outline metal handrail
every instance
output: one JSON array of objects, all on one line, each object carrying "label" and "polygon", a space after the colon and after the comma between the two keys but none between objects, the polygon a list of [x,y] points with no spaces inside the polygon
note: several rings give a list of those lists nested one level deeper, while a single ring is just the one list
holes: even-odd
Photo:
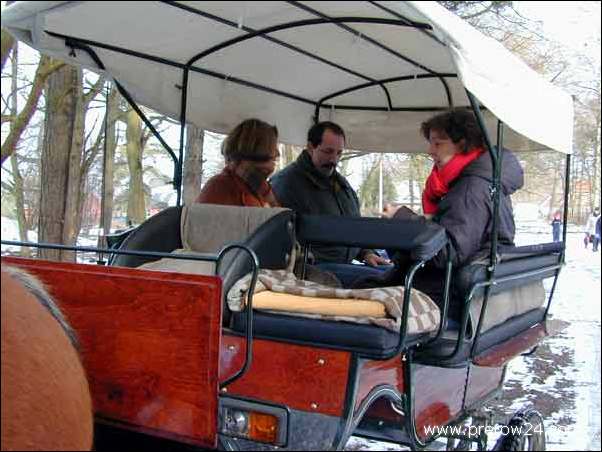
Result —
[{"label": "metal handrail", "polygon": [[[244,251],[250,256],[253,267],[253,271],[247,294],[247,301],[245,305],[246,313],[246,329],[245,333],[246,339],[246,343],[245,362],[239,371],[232,376],[228,378],[219,385],[221,389],[227,386],[244,375],[248,370],[252,362],[253,336],[253,295],[258,277],[259,265],[259,261],[254,251],[245,245],[236,243],[225,246],[219,253],[216,268],[216,274],[219,274],[220,266],[225,255],[230,251],[234,249],[240,249]],[[224,294],[224,299],[226,298],[227,294]]]}]

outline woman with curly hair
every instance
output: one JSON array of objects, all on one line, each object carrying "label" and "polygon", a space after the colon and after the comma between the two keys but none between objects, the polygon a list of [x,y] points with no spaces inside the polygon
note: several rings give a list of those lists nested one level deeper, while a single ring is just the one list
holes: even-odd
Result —
[{"label": "woman with curly hair", "polygon": [[[445,228],[451,244],[451,260],[455,269],[488,256],[492,239],[493,201],[491,188],[493,175],[491,157],[485,150],[481,131],[473,113],[467,110],[455,109],[432,117],[421,124],[421,132],[428,143],[428,153],[435,163],[427,179],[422,197],[423,219],[418,221],[434,221]],[[501,153],[501,192],[498,227],[498,241],[501,246],[514,244],[515,226],[510,195],[523,186],[523,171],[514,153],[504,149]],[[415,276],[414,287],[426,293],[441,306],[443,301],[445,273],[448,251],[445,247]],[[407,265],[402,256],[396,256],[395,278],[387,277],[386,285],[404,280]],[[448,315],[455,320],[460,319],[462,308],[461,301],[452,297]],[[394,215],[394,218],[403,218],[403,212]]]}]

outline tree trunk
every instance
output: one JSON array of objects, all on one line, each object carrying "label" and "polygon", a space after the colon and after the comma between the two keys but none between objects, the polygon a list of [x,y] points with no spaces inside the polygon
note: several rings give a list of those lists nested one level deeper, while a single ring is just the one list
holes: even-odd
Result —
[{"label": "tree trunk", "polygon": [[[75,69],[75,78],[72,90],[71,92],[75,99],[75,113],[73,117],[70,148],[67,172],[68,176],[67,179],[64,217],[63,238],[63,243],[67,245],[75,245],[81,221],[81,200],[86,196],[82,191],[85,177],[82,174],[82,154],[84,145],[85,127],[85,111],[83,95],[83,75],[81,69]],[[66,260],[65,256],[69,256],[68,260],[75,260],[75,255],[66,253],[63,260]]]},{"label": "tree trunk", "polygon": [[[64,238],[65,207],[67,200],[67,180],[69,172],[70,152],[72,148],[74,123],[76,112],[77,100],[75,96],[74,87],[78,80],[77,70],[73,67],[65,66],[52,74],[48,80],[45,122],[45,137],[43,150],[41,158],[41,175],[40,212],[38,232],[40,242],[61,243]],[[59,260],[63,259],[63,252],[56,250],[41,250],[41,256],[45,258]]]},{"label": "tree trunk", "polygon": [[128,224],[139,224],[143,222],[146,216],[145,211],[145,206],[142,165],[142,132],[141,121],[136,112],[132,108],[127,115],[127,130],[126,134],[127,140],[127,157],[130,176],[129,194],[128,199],[127,218]]},{"label": "tree trunk", "polygon": [[552,175],[553,180],[552,191],[550,200],[548,208],[548,218],[552,217],[556,210],[556,196],[558,185],[559,176],[561,164],[561,160],[557,158],[557,161],[553,164]]},{"label": "tree trunk", "polygon": [[113,83],[109,96],[105,118],[107,122],[105,138],[106,139],[103,156],[103,170],[101,204],[101,214],[100,225],[102,232],[99,237],[99,247],[106,247],[107,245],[104,235],[109,234],[111,230],[112,222],[114,195],[114,172],[115,152],[117,143],[116,136],[116,123],[119,112],[119,95],[116,87]]},{"label": "tree trunk", "polygon": [[200,192],[203,173],[203,153],[204,131],[195,125],[189,124],[187,127],[187,139],[183,170],[183,201],[184,205],[192,204]]},{"label": "tree trunk", "polygon": [[583,185],[585,172],[584,169],[584,162],[582,161],[580,166],[578,179],[579,181],[579,189],[577,195],[577,213],[579,220],[579,222],[584,223],[586,220],[587,216],[584,216],[583,211]]},{"label": "tree trunk", "polygon": [[570,169],[570,183],[569,208],[570,210],[569,215],[569,219],[573,222],[578,223],[579,221],[575,212],[576,196],[577,178],[577,174],[575,162],[574,161]]},{"label": "tree trunk", "polygon": [[[19,232],[19,239],[22,241],[28,241],[27,232],[27,224],[25,216],[24,202],[23,181],[18,165],[17,153],[15,151],[11,156],[11,163],[14,186],[15,207],[16,209]],[[11,78],[11,114],[14,118],[17,114],[17,101],[18,95],[17,91],[18,63],[18,48],[15,47],[13,52]],[[30,248],[22,247],[20,254],[26,257],[30,256]],[[4,39],[5,32],[3,31],[2,38]],[[10,125],[12,129],[13,124]]]},{"label": "tree trunk", "polygon": [[282,149],[280,161],[280,169],[284,168],[293,162],[296,158],[295,146],[288,144],[283,144]]},{"label": "tree trunk", "polygon": [[[24,201],[23,180],[18,167],[17,153],[11,154],[11,162],[14,184],[14,192],[18,225],[19,231],[19,237],[21,241],[28,242],[27,221],[25,213]],[[31,249],[27,247],[22,247],[20,254],[25,257],[31,256]]]},{"label": "tree trunk", "polygon": [[596,207],[600,207],[600,181],[599,177],[600,165],[601,129],[600,130],[601,118],[599,104],[600,98],[598,94],[598,109],[596,112],[596,119],[597,129],[593,146],[592,182],[592,208]]}]

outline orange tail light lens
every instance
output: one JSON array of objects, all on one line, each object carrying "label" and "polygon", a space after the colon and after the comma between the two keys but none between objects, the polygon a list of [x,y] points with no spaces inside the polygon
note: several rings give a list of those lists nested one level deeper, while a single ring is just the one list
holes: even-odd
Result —
[{"label": "orange tail light lens", "polygon": [[250,412],[248,438],[254,440],[263,442],[274,443],[277,441],[278,429],[278,421],[277,417],[267,414],[255,412]]}]

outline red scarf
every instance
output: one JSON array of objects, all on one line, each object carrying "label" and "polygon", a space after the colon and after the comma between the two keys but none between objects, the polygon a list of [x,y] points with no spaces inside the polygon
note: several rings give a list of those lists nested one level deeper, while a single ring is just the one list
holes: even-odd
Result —
[{"label": "red scarf", "polygon": [[426,182],[422,196],[423,214],[434,214],[437,212],[438,204],[441,198],[448,193],[450,184],[459,176],[466,167],[480,156],[483,152],[483,148],[474,148],[465,153],[457,153],[444,167],[440,169],[435,165]]}]

